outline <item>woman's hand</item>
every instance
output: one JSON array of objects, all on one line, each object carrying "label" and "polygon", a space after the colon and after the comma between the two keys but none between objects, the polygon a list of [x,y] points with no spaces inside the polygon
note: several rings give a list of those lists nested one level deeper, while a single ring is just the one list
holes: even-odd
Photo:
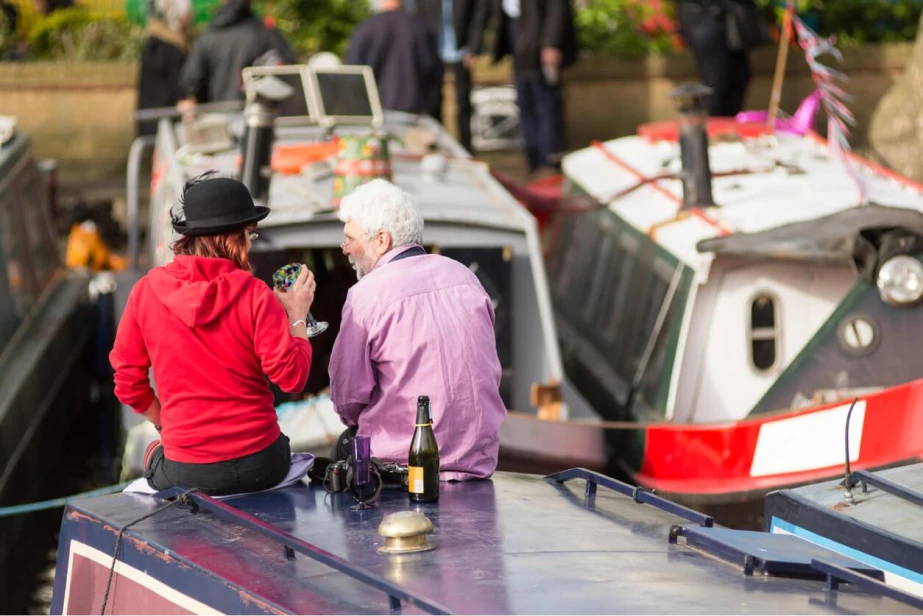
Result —
[{"label": "woman's hand", "polygon": [[275,288],[274,292],[285,309],[289,319],[290,324],[300,319],[304,319],[310,310],[315,295],[316,283],[313,273],[302,263],[299,276],[290,288],[284,292]]}]

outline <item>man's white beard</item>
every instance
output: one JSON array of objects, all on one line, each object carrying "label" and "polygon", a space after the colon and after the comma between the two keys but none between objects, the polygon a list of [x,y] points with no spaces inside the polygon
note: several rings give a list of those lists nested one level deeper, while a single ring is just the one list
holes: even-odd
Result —
[{"label": "man's white beard", "polygon": [[361,280],[365,273],[362,269],[360,265],[358,260],[353,258],[353,256],[348,256],[348,260],[350,264],[356,272],[357,280]]}]

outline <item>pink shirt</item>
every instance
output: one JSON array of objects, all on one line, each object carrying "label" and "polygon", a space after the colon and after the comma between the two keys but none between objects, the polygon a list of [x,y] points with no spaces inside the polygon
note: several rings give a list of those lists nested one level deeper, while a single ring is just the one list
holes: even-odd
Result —
[{"label": "pink shirt", "polygon": [[417,396],[430,396],[435,435],[439,446],[442,480],[487,478],[496,470],[499,446],[499,430],[506,413],[499,391],[501,368],[496,349],[493,304],[475,275],[461,263],[442,256],[426,254],[390,261],[410,247],[404,245],[385,254],[374,269],[350,289],[342,313],[342,323],[330,360],[331,398],[345,424],[359,426],[358,434],[371,436],[372,455],[386,461],[405,463],[415,426]]}]

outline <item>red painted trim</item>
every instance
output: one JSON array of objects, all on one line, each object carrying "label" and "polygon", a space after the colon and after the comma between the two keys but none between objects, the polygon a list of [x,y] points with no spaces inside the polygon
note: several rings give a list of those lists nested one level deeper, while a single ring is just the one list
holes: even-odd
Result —
[{"label": "red painted trim", "polygon": [[[864,166],[875,173],[896,181],[923,194],[923,184],[919,183],[873,161],[867,159],[851,151],[847,151],[846,155],[848,159]],[[810,131],[807,135],[820,144],[829,147],[827,140],[814,131]]]},{"label": "red painted trim", "polygon": [[[841,402],[722,425],[684,425],[665,423],[645,427],[645,452],[642,467],[634,476],[635,481],[644,486],[676,494],[699,495],[718,495],[763,491],[832,477],[844,472],[844,464],[771,476],[749,477],[761,425],[813,413],[844,405],[849,402]],[[865,417],[858,460],[851,464],[853,469],[874,468],[923,457],[923,378],[859,398],[866,401]]]},{"label": "red painted trim", "polygon": [[[717,117],[707,119],[706,129],[710,138],[718,138],[730,135],[736,135],[744,139],[757,138],[774,132],[764,123],[739,123],[734,117]],[[679,131],[678,122],[674,120],[645,123],[638,126],[637,132],[638,136],[651,143],[662,141],[677,142],[679,138]]]}]

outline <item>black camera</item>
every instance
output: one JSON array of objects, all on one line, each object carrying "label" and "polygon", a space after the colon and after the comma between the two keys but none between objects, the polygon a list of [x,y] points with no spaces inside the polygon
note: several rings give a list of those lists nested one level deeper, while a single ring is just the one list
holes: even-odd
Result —
[{"label": "black camera", "polygon": [[408,473],[406,466],[394,463],[383,463],[374,457],[370,461],[370,486],[363,491],[361,500],[358,489],[353,480],[353,462],[352,457],[342,460],[334,460],[316,456],[314,466],[308,473],[312,480],[322,484],[327,491],[333,493],[348,491],[358,500],[367,503],[376,501],[384,485],[400,486],[406,489]]}]

